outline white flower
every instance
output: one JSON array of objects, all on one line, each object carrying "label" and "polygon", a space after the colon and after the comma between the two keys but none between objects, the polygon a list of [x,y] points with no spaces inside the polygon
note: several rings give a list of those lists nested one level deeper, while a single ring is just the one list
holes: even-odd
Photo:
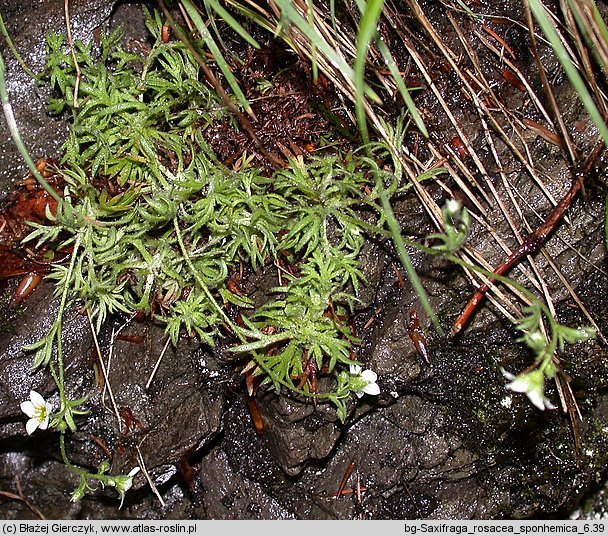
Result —
[{"label": "white flower", "polygon": [[121,508],[123,503],[126,492],[132,487],[133,483],[133,477],[140,471],[140,467],[136,467],[131,470],[127,476],[122,476],[112,477],[108,480],[107,484],[115,487],[120,497],[120,502],[119,509]]},{"label": "white flower", "polygon": [[357,397],[362,397],[364,393],[375,396],[380,393],[380,389],[376,382],[377,378],[377,374],[370,369],[362,371],[362,367],[358,365],[350,365],[350,376],[358,376],[360,379],[360,389],[356,388],[354,391]]},{"label": "white flower", "polygon": [[444,209],[446,214],[451,218],[455,218],[460,214],[462,206],[460,202],[454,199],[449,199],[445,202]]},{"label": "white flower", "polygon": [[20,404],[21,409],[29,418],[26,424],[26,430],[29,436],[38,428],[43,430],[47,429],[49,421],[50,413],[52,410],[52,405],[46,401],[38,392],[32,390],[30,393],[30,400],[25,401]]},{"label": "white flower", "polygon": [[535,407],[541,410],[547,409],[551,410],[557,408],[544,396],[544,376],[543,372],[539,370],[535,370],[515,376],[502,368],[503,375],[511,382],[505,387],[511,391],[525,394]]}]

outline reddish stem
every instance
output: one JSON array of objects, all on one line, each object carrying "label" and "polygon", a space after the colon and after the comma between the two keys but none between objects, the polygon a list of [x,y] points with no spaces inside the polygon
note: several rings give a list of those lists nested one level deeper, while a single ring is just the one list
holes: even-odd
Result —
[{"label": "reddish stem", "polygon": [[[525,238],[523,243],[503,262],[493,271],[495,275],[501,276],[509,271],[525,257],[534,253],[545,243],[547,239],[555,230],[564,213],[571,205],[574,199],[583,186],[583,182],[604,147],[604,142],[600,139],[582,165],[576,170],[570,188],[564,197],[553,210],[542,225]],[[452,337],[456,336],[466,325],[489,289],[488,283],[480,286],[467,303],[459,317],[454,323],[451,332]],[[494,282],[495,278],[490,278],[489,283]]]}]

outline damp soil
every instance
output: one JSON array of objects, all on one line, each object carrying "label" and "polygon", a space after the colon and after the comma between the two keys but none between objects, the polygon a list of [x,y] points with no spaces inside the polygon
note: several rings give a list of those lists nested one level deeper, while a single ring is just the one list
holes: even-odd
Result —
[{"label": "damp soil", "polygon": [[[381,395],[351,400],[344,424],[328,408],[260,389],[255,400],[264,427],[256,427],[243,378],[226,357],[225,346],[209,349],[188,338],[168,349],[156,369],[165,338],[162,328],[149,320],[110,319],[96,341],[104,353],[113,348],[109,379],[114,399],[100,380],[97,355],[86,317],[74,309],[65,316],[66,387],[75,398],[87,395],[90,412],[79,420],[77,433],[69,435],[68,455],[75,464],[93,468],[103,459],[112,459],[112,474],[126,473],[142,459],[155,489],[139,473],[120,510],[114,491],[98,489],[76,504],[69,501],[78,479],[60,462],[58,436],[50,432],[27,436],[19,404],[33,388],[57,404],[57,394],[46,370],[31,371],[31,356],[22,350],[47,331],[59,307],[51,284],[44,281],[17,307],[13,298],[22,273],[4,271],[0,300],[0,519],[291,519],[500,519],[577,518],[604,514],[605,465],[608,458],[608,413],[606,348],[602,338],[578,345],[562,356],[572,392],[580,409],[580,420],[560,409],[540,413],[525,397],[507,392],[501,368],[516,372],[528,366],[531,358],[497,302],[487,301],[458,339],[438,336],[420,308],[418,298],[400,270],[397,256],[388,242],[371,238],[364,251],[363,268],[368,281],[352,321],[362,342],[357,358],[378,373]],[[358,143],[336,92],[327,80],[313,81],[309,66],[268,36],[258,36],[262,50],[237,49],[243,61],[241,77],[256,117],[252,125],[263,144],[284,160],[316,152],[322,135],[347,148]],[[568,212],[568,220],[546,247],[547,257],[561,269],[560,276],[548,271],[545,280],[561,322],[580,326],[588,321],[565,288],[565,278],[604,333],[608,277],[605,273],[602,181],[591,182]],[[67,122],[46,113],[46,89],[33,84],[3,47],[12,103],[27,146],[35,158],[60,158],[59,148],[67,132]],[[45,31],[64,31],[63,0],[17,3],[1,0],[0,10],[16,46],[34,71],[43,68]],[[411,250],[412,259],[446,332],[474,289],[461,271],[440,259]],[[145,36],[141,2],[70,1],[74,38],[90,41],[102,29],[123,24],[126,40],[135,47]],[[478,146],[493,187],[501,187],[482,126],[450,70],[438,65],[434,82],[459,119],[467,136]],[[28,174],[3,124],[0,131],[0,183],[4,220],[16,227],[20,182]],[[207,139],[227,166],[249,153],[261,167],[269,163],[234,122],[215,124]],[[449,156],[456,135],[428,85],[415,96],[436,146]],[[568,167],[560,150],[533,138],[529,141],[542,166],[551,191],[558,200],[568,188]],[[436,231],[414,193],[395,199],[395,211],[405,235],[417,239]],[[538,223],[549,207],[536,186],[516,170],[509,175]],[[475,226],[470,241],[494,267],[505,257],[493,233]],[[520,91],[492,68],[492,85],[512,110],[528,106]],[[591,147],[594,132],[575,106],[568,106],[571,122],[579,124],[577,143],[584,153]],[[418,312],[430,362],[418,353],[407,331],[411,310]],[[523,69],[532,64],[520,27],[512,25],[505,31]],[[483,11],[522,21],[520,2],[486,2]],[[242,288],[250,295],[273,284],[267,272],[246,275]],[[439,4],[427,2],[428,16],[449,40],[450,30]],[[414,130],[406,142],[422,161],[432,153]],[[485,209],[499,236],[507,226],[494,206]],[[428,185],[428,193],[439,203],[447,196],[439,183]],[[559,94],[564,104],[574,100],[565,84]],[[601,177],[606,165],[602,156],[591,174]],[[559,406],[559,392],[550,384],[546,394]],[[497,146],[508,168],[507,147]]]}]

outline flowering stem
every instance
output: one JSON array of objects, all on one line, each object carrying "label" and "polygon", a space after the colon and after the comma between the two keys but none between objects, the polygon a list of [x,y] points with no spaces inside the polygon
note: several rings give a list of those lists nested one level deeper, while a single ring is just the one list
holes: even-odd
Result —
[{"label": "flowering stem", "polygon": [[[66,403],[64,383],[64,362],[62,348],[62,338],[61,327],[57,333],[57,350],[58,372],[58,379],[53,371],[53,375],[59,390],[60,398],[62,403]],[[76,237],[71,259],[66,278],[66,281],[70,281],[75,267],[76,257],[80,247],[83,235],[79,234]],[[69,292],[70,286],[66,284],[62,294],[57,316],[57,321],[60,327],[61,326]]]},{"label": "flowering stem", "polygon": [[0,99],[9,131],[20,153],[33,175],[39,183],[57,203],[65,209],[70,207],[54,189],[50,186],[37,169],[23,141],[14,116],[12,107],[9,100],[5,77],[5,64],[2,56],[0,53]]},{"label": "flowering stem", "polygon": [[95,479],[105,484],[110,480],[108,476],[103,474],[97,474],[86,471],[74,465],[69,459],[67,455],[65,441],[66,430],[62,430],[60,433],[60,451],[62,459],[65,465],[82,479],[90,478]]},{"label": "flowering stem", "polygon": [[64,464],[72,471],[80,476],[85,476],[87,473],[72,464],[67,455],[65,445],[65,431],[60,431],[60,451]]},{"label": "flowering stem", "polygon": [[95,478],[102,481],[107,478],[103,475],[99,475],[93,474],[83,470],[72,464],[67,455],[65,441],[65,431],[60,431],[60,452],[64,463],[68,468],[79,476],[85,478],[89,477],[91,478]]}]

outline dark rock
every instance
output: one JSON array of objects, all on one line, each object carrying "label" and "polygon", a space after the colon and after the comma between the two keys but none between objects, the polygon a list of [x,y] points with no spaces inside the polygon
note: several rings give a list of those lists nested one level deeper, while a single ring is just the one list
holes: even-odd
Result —
[{"label": "dark rock", "polygon": [[[101,330],[96,346],[86,317],[69,307],[63,333],[67,391],[72,399],[87,395],[88,414],[77,418],[78,432],[67,435],[67,452],[72,462],[90,469],[111,458],[111,474],[124,474],[141,464],[154,486],[139,472],[120,512],[115,491],[97,489],[75,505],[68,498],[79,479],[62,464],[56,432],[26,436],[20,404],[34,388],[57,404],[58,397],[48,369],[31,370],[32,356],[22,349],[47,333],[59,305],[49,284],[43,283],[18,310],[9,310],[5,290],[0,345],[0,490],[17,492],[16,478],[32,508],[22,501],[0,502],[0,518],[35,519],[37,507],[50,519],[494,519],[566,516],[602,485],[608,454],[608,423],[606,351],[602,340],[567,348],[562,388],[571,390],[582,412],[538,412],[523,395],[507,393],[501,367],[515,373],[529,366],[533,357],[517,340],[520,335],[506,318],[514,312],[488,299],[463,335],[453,341],[438,332],[424,314],[388,240],[366,244],[363,269],[368,280],[356,310],[357,359],[378,373],[381,396],[350,400],[345,423],[339,422],[331,405],[279,395],[261,388],[255,398],[263,419],[263,430],[256,429],[247,408],[245,385],[221,344],[213,350],[183,338],[176,348],[166,344],[163,325],[113,317]],[[608,329],[602,196],[577,201],[569,212],[570,222],[546,248],[559,273],[541,255],[535,256],[561,321],[577,326],[589,322],[583,310],[573,308],[565,280],[574,288],[601,329]],[[68,122],[46,114],[46,98],[3,48],[15,115],[34,158],[56,156]],[[63,2],[3,2],[0,9],[16,44],[34,71],[43,67],[43,37],[48,30],[64,31]],[[470,293],[468,280],[444,260],[412,249],[410,253],[445,333]],[[95,30],[126,21],[125,33],[143,31],[140,3],[98,2],[70,1],[74,37],[88,40]],[[495,169],[488,146],[479,151],[488,174],[486,184],[498,189],[507,177],[524,199],[527,221],[537,226],[552,205],[526,174]],[[484,210],[491,228],[475,225],[469,241],[492,267],[505,259],[506,239],[513,232],[497,204],[485,193]],[[404,193],[394,205],[405,235],[419,240],[436,230],[415,196]],[[569,168],[558,150],[539,148],[532,138],[527,140],[542,162],[553,198],[560,200],[569,184]],[[474,140],[481,144],[485,138],[476,113],[447,74],[436,82]],[[25,170],[5,130],[1,130],[0,187],[5,192]],[[411,309],[419,314],[431,362],[426,364],[408,336],[408,318]],[[244,282],[258,305],[276,282],[275,273],[261,271]],[[425,92],[419,101],[436,132],[449,132],[450,126],[430,94]],[[444,189],[432,184],[428,189],[437,203],[447,196]],[[577,136],[582,149],[588,149],[594,132]],[[552,383],[546,393],[557,406],[561,395]],[[519,35],[515,45],[527,61],[525,36]],[[500,8],[518,14],[522,4],[513,1]],[[505,95],[514,107],[523,105],[522,95]],[[433,21],[449,35],[446,17]],[[526,265],[511,274],[521,283]],[[439,15],[432,2],[428,16]],[[572,99],[565,89],[562,98]]]}]

